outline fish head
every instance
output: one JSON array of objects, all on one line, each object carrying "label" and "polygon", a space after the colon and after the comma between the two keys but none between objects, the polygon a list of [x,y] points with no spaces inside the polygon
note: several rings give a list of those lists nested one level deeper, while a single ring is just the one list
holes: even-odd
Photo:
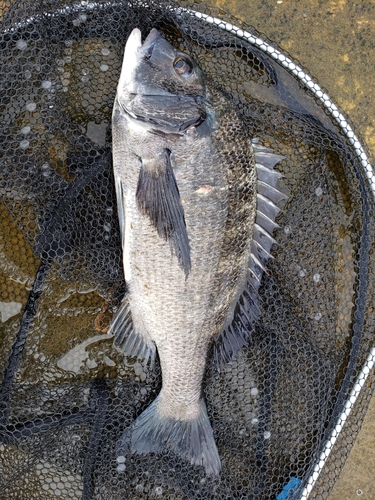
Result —
[{"label": "fish head", "polygon": [[117,90],[117,100],[122,110],[132,118],[148,126],[167,132],[183,132],[192,126],[196,126],[202,123],[206,116],[204,105],[206,90],[204,76],[202,71],[191,57],[175,48],[163,38],[159,31],[153,28],[142,44],[140,29],[135,28],[130,35],[126,44],[122,68]]}]

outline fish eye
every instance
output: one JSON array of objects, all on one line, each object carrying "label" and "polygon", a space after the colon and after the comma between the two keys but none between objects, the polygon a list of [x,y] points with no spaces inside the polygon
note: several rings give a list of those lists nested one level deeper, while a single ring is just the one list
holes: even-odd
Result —
[{"label": "fish eye", "polygon": [[192,72],[193,66],[192,64],[187,58],[183,57],[179,57],[174,61],[173,65],[174,69],[178,75],[185,77],[189,77]]}]

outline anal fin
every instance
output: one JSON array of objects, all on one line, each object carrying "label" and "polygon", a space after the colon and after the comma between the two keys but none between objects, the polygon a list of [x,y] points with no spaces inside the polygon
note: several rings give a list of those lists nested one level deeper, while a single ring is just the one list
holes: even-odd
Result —
[{"label": "anal fin", "polygon": [[153,366],[156,354],[156,348],[154,343],[150,339],[146,339],[134,326],[130,306],[127,295],[125,295],[119,308],[115,314],[108,330],[108,333],[114,335],[114,345],[126,355],[143,359],[146,363],[151,359],[151,367]]}]

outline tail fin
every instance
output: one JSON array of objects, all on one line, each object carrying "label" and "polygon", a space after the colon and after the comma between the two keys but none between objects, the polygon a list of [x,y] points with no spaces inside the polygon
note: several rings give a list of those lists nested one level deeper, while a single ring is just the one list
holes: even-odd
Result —
[{"label": "tail fin", "polygon": [[199,414],[197,418],[192,420],[179,420],[168,417],[163,417],[158,410],[158,397],[137,419],[132,426],[131,451],[134,453],[143,454],[151,452],[158,452],[166,449],[187,460],[195,465],[199,465],[204,467],[208,475],[219,475],[221,468],[221,462],[215,442],[212,429],[208,417],[205,403],[202,398],[199,403]]}]

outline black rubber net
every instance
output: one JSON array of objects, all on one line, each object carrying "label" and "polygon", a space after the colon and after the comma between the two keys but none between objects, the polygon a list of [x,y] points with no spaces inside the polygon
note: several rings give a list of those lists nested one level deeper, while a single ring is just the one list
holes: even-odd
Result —
[{"label": "black rubber net", "polygon": [[[346,406],[352,412],[340,429],[321,472],[316,475],[310,498],[327,498],[354,441],[373,390],[372,371],[357,396],[346,403],[373,346],[374,316],[374,202],[369,180],[344,130],[310,89],[266,53],[237,34],[166,1],[136,1],[74,2],[59,0],[7,1],[0,8],[1,23],[0,120],[1,125],[0,282],[1,343],[0,360],[0,497],[4,499],[114,499],[157,498],[182,499],[269,499],[300,498]],[[116,461],[116,443],[123,432],[154,399],[162,386],[158,361],[153,369],[116,351],[106,330],[125,290],[111,160],[111,115],[126,39],[135,26],[145,34],[155,26],[172,45],[190,53],[210,79],[227,91],[254,138],[286,158],[275,167],[284,174],[281,187],[288,196],[279,215],[275,247],[260,289],[263,311],[249,345],[219,373],[209,357],[204,382],[205,399],[223,467],[221,477],[206,476],[204,470],[167,453],[129,456]],[[206,5],[197,3],[183,7],[221,18],[255,34],[255,30]]]}]

